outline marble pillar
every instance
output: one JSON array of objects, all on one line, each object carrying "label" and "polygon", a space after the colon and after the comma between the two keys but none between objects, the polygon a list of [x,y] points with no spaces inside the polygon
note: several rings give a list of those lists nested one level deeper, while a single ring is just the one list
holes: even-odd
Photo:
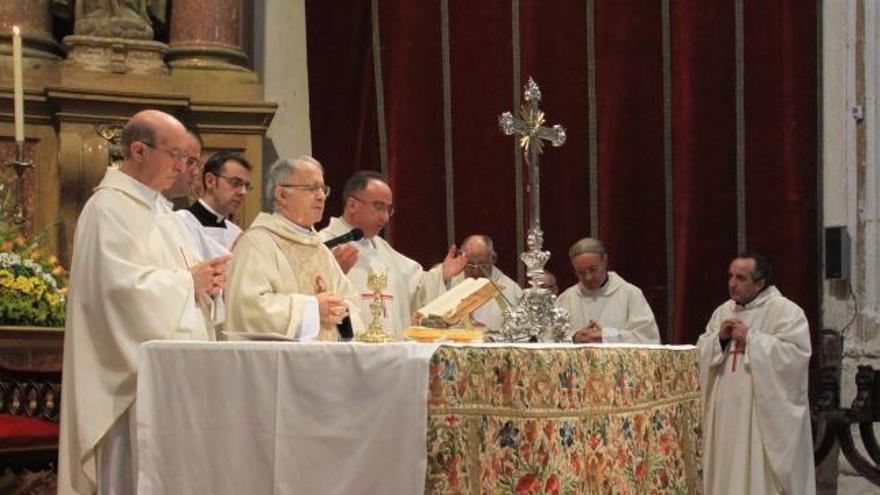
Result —
[{"label": "marble pillar", "polygon": [[23,57],[57,60],[63,57],[64,51],[60,44],[52,36],[52,18],[50,8],[51,0],[0,0],[0,54],[11,55],[11,34],[13,25],[18,25],[21,29],[23,45]]},{"label": "marble pillar", "polygon": [[242,50],[243,19],[250,18],[249,13],[244,13],[244,0],[191,0],[175,3],[172,8],[170,27],[169,51],[165,61],[174,69],[195,69],[249,71],[247,57]]}]

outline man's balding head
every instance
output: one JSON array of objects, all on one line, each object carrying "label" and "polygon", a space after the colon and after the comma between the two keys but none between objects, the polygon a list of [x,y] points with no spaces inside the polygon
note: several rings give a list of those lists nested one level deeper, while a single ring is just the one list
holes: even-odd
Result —
[{"label": "man's balding head", "polygon": [[465,266],[464,271],[466,276],[471,278],[486,277],[491,273],[497,258],[492,239],[488,235],[479,234],[469,236],[462,242],[462,250],[467,257],[469,263]]},{"label": "man's balding head", "polygon": [[186,128],[173,116],[157,110],[144,110],[134,115],[123,129],[121,137],[124,160],[121,170],[156,191],[163,191],[171,187],[180,174],[185,171],[188,154],[189,137]]}]

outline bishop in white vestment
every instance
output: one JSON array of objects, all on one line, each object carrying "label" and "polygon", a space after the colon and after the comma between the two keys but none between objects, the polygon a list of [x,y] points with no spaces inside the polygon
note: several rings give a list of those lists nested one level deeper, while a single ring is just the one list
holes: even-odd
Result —
[{"label": "bishop in white vestment", "polygon": [[349,314],[353,333],[362,330],[363,325],[357,311],[350,311],[356,307],[356,292],[337,263],[329,249],[324,245],[313,226],[321,218],[329,189],[324,183],[322,166],[313,157],[304,156],[293,160],[280,159],[271,168],[266,192],[274,198],[275,214],[260,213],[236,244],[226,294],[226,331],[276,333],[301,340],[337,340],[342,337],[339,326]]},{"label": "bishop in white vestment", "polygon": [[783,494],[790,495],[811,495],[815,493],[815,481],[810,416],[808,401],[808,369],[811,352],[808,322],[801,308],[783,296],[775,286],[769,285],[772,269],[760,255],[745,255],[731,262],[729,283],[730,299],[716,309],[699,339],[701,389],[704,397],[703,456],[705,493],[739,495]]},{"label": "bishop in white vestment", "polygon": [[138,346],[145,341],[167,339],[208,340],[208,327],[196,305],[196,295],[217,293],[221,288],[225,262],[190,264],[185,257],[192,253],[178,222],[162,222],[173,217],[168,202],[160,195],[184,169],[186,131],[176,119],[164,113],[148,110],[133,116],[122,132],[125,160],[120,169],[109,169],[80,214],[75,234],[65,332],[59,458],[59,493],[134,493],[136,480],[136,443],[129,420],[135,398]]}]

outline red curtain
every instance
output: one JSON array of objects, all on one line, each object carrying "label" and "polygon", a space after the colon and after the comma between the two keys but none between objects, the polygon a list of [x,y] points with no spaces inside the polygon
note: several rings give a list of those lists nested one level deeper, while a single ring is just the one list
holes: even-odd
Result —
[{"label": "red curtain", "polygon": [[818,166],[817,145],[817,22],[815,8],[809,9],[795,2],[772,2],[760,5],[745,2],[745,50],[746,178],[746,225],[750,248],[769,254],[777,272],[776,282],[783,294],[799,304],[812,319],[813,329],[817,328],[819,307],[817,283],[817,269],[819,258],[817,235],[818,196],[816,179]]},{"label": "red curtain", "polygon": [[[379,147],[371,38],[372,28],[369,2],[325,2],[308,0],[306,4],[308,69],[312,155],[320,161],[326,170],[326,182],[333,190],[327,202],[324,216],[338,215],[341,210],[340,194],[346,179],[356,171],[363,169],[379,170]],[[280,109],[280,111],[300,111],[300,109]]]},{"label": "red curtain", "polygon": [[[501,270],[516,275],[515,186],[511,139],[503,136],[497,128],[497,115],[511,108],[512,98],[511,6],[507,1],[452,2],[449,7],[450,61],[453,160],[454,172],[455,237],[458,243],[466,235],[477,233],[490,234],[495,241]],[[506,77],[494,77],[503,73]]]},{"label": "red curtain", "polygon": [[737,249],[736,97],[735,20],[734,3],[728,0],[686,0],[672,3],[670,10],[672,74],[672,136],[674,167],[673,187],[674,269],[674,311],[676,322],[675,341],[690,342],[705,325],[709,315],[726,294],[726,270]]},{"label": "red curtain", "polygon": [[[568,245],[591,231],[589,110],[595,110],[599,237],[608,245],[612,268],[643,290],[656,315],[666,341],[694,343],[714,307],[726,300],[726,269],[737,248],[736,0],[670,0],[666,27],[661,3],[638,0],[593,0],[595,101],[588,99],[587,1],[521,0],[515,16],[512,1],[448,2],[451,134],[444,133],[443,114],[442,2],[379,1],[381,60],[389,174],[399,212],[393,219],[393,242],[403,252],[427,265],[439,261],[450,233],[459,242],[464,235],[482,231],[493,236],[499,249],[499,267],[508,274],[517,274],[517,218],[528,225],[528,202],[517,212],[513,140],[497,131],[497,115],[513,107],[513,87],[532,75],[542,88],[547,123],[565,125],[569,141],[561,148],[546,147],[541,159],[542,217],[546,248],[554,254],[550,265],[563,287],[576,282],[566,255]],[[784,0],[768,3],[743,2],[744,138],[746,239],[749,248],[762,251],[776,263],[779,289],[803,307],[815,325],[818,313],[817,180],[817,10],[815,2]],[[379,169],[375,87],[372,62],[370,0],[337,6],[332,2],[307,1],[309,72],[313,151],[328,167],[328,181],[334,186],[360,167]],[[447,232],[446,181],[452,182],[455,232]],[[672,179],[666,179],[666,153],[671,153]],[[451,158],[454,175],[447,177],[445,163]],[[670,98],[664,102],[664,80],[670,85]],[[451,140],[452,155],[446,157],[445,139]],[[514,56],[521,67],[514,82]],[[667,276],[667,259],[672,261],[672,277]],[[665,58],[663,29],[669,34]]]},{"label": "red curtain", "polygon": [[[520,13],[521,65],[520,80],[524,82],[531,76],[539,84],[544,95],[540,106],[547,113],[548,125],[559,124],[566,128],[567,142],[560,148],[546,147],[540,163],[542,225],[545,236],[544,248],[554,255],[546,267],[558,277],[558,283],[568,286],[575,281],[567,255],[569,246],[579,238],[588,236],[590,232],[589,161],[589,113],[587,74],[587,6],[579,1],[574,9],[569,3],[526,0],[521,3]],[[523,188],[525,205],[524,218],[526,230],[528,227],[528,198]],[[523,181],[527,183],[528,171],[523,169]]]},{"label": "red curtain", "polygon": [[393,218],[392,241],[398,250],[429,265],[443,259],[447,239],[446,224],[446,192],[443,113],[443,83],[440,32],[440,4],[427,5],[416,2],[379,2],[379,22],[382,44],[381,51],[385,115],[388,140],[388,176],[398,214]]},{"label": "red curtain", "polygon": [[666,262],[662,44],[661,3],[636,0],[608,0],[596,4],[596,42],[598,142],[599,238],[604,241],[608,250],[610,268],[641,288],[653,310],[660,329],[666,328]]}]

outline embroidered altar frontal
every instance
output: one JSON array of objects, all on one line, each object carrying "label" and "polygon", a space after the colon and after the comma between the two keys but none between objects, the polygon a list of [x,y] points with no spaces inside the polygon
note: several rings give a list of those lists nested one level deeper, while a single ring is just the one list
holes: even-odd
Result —
[{"label": "embroidered altar frontal", "polygon": [[702,493],[700,420],[701,416],[697,353],[693,347],[561,347],[557,348],[442,346],[431,358],[427,441],[428,459],[426,494],[583,494]]}]

